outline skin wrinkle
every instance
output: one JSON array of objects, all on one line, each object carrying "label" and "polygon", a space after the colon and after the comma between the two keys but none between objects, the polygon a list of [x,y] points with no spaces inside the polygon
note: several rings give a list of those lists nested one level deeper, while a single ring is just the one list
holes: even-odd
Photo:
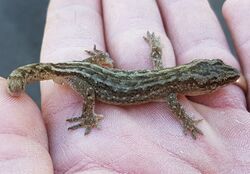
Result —
[{"label": "skin wrinkle", "polygon": [[185,55],[188,51],[189,52],[193,49],[197,49],[195,48],[200,46],[205,47],[216,48],[226,50],[228,51],[228,47],[226,47],[222,45],[218,42],[217,42],[215,38],[204,37],[204,38],[196,40],[193,40],[193,44],[192,47],[191,47],[188,49],[183,50],[183,52],[180,52],[178,53],[179,57],[184,57],[181,55]]},{"label": "skin wrinkle", "polygon": [[[1,87],[0,91],[1,95],[1,112],[2,110],[1,116],[6,118],[2,118],[1,133],[2,134],[13,134],[22,136],[37,142],[38,143],[39,143],[46,148],[48,148],[46,136],[44,135],[40,135],[41,133],[45,133],[46,131],[43,124],[41,117],[39,114],[39,111],[35,104],[25,95],[24,94],[19,98],[13,98],[8,95],[7,96],[6,84],[4,84],[7,80],[3,81],[1,79]],[[28,113],[33,113],[32,117],[26,117],[22,120],[22,114],[30,114]],[[14,107],[11,112],[5,113],[6,109],[7,110]],[[14,114],[16,110],[20,112],[18,114]],[[11,116],[12,117],[8,118],[10,114]],[[26,110],[25,107],[29,107]]]},{"label": "skin wrinkle", "polygon": [[[148,30],[157,32],[157,34],[161,36],[162,42],[164,46],[162,51],[166,53],[163,56],[164,60],[169,66],[173,66],[175,60],[173,51],[164,31],[164,27],[160,18],[160,14],[157,5],[154,1],[144,1],[142,6],[142,1],[135,2],[131,1],[126,1],[129,3],[122,3],[118,4],[108,0],[109,1],[103,1],[105,25],[106,31],[107,39],[107,43],[112,57],[116,58],[115,62],[117,62],[118,67],[123,66],[120,68],[131,69],[142,69],[151,65],[151,62],[147,60],[145,63],[145,59],[149,55],[144,53],[147,47],[143,47],[144,43],[141,37],[145,32],[145,28]],[[143,22],[141,24],[138,20],[137,26],[130,27],[130,20],[133,20],[135,16],[140,16]],[[126,7],[130,8],[131,7],[141,9],[132,13],[128,13],[122,9],[126,8]],[[143,11],[148,11],[147,8],[152,6],[150,10],[152,15],[146,18],[143,14],[139,13]],[[112,12],[110,15],[110,11],[105,11],[105,8],[108,8],[110,6],[117,6],[117,11],[115,8]],[[131,50],[130,52],[122,51],[124,50]],[[169,59],[167,62],[165,59],[167,56]],[[138,59],[133,60],[136,55]],[[115,50],[109,48],[117,48]],[[105,18],[109,18],[107,21]],[[138,53],[136,54],[130,54],[132,53]],[[119,20],[118,22],[117,17]]]},{"label": "skin wrinkle", "polygon": [[[81,169],[84,170],[88,171],[89,169],[94,168],[99,166],[100,168],[100,164],[96,163],[93,162],[96,161],[91,158],[90,157],[90,156],[85,153],[81,155],[85,157],[76,162],[71,165],[73,166],[69,166],[67,169],[61,170],[55,170],[55,173],[59,173],[57,174],[64,173],[71,173],[79,171],[79,167],[78,167],[79,165]],[[83,162],[86,164],[82,165],[82,161],[86,161],[88,159],[89,162]]]},{"label": "skin wrinkle", "polygon": [[71,107],[76,108],[74,107],[78,106],[83,103],[82,100],[77,100],[79,101],[74,101],[74,102],[63,105],[60,106],[62,107],[57,107],[57,105],[53,106],[53,108],[50,104],[46,104],[49,103],[45,101],[43,104],[44,108],[45,107],[50,109],[46,109],[50,111],[48,113],[46,112],[43,113],[44,117],[48,117],[48,118],[53,116],[54,115],[64,111],[65,108],[73,108]]},{"label": "skin wrinkle", "polygon": [[[45,151],[47,152],[48,148],[43,146],[38,142],[36,140],[32,139],[26,135],[18,133],[19,132],[11,133],[5,133],[1,132],[0,135],[2,138],[5,137],[16,137],[22,139],[27,139],[29,142],[30,143],[34,144],[41,148]],[[8,156],[8,160],[19,159],[24,157],[27,158],[27,155],[23,154],[11,154],[14,156]],[[2,157],[1,160],[4,161],[4,160]],[[17,155],[19,156],[16,156]],[[17,157],[19,158],[16,158]]]},{"label": "skin wrinkle", "polygon": [[84,4],[83,6],[83,1],[81,0],[73,0],[69,1],[65,0],[54,0],[50,2],[49,7],[49,12],[53,12],[58,10],[56,9],[59,9],[70,6],[74,5],[72,6],[88,7],[88,9],[90,9],[99,13],[100,13],[101,10],[100,5],[100,1],[98,0],[85,0]]},{"label": "skin wrinkle", "polygon": [[[111,20],[106,20],[105,26],[107,26],[109,30],[106,30],[110,32],[106,33],[108,37],[107,43],[110,44],[116,41],[114,38],[118,38],[127,32],[132,33],[129,31],[131,31],[135,32],[137,36],[142,36],[143,33],[145,33],[145,26],[149,27],[154,26],[160,26],[155,28],[151,28],[149,29],[158,33],[162,33],[164,30],[160,19],[160,15],[158,11],[157,7],[155,3],[151,1],[139,2],[141,1],[135,2],[129,1],[134,4],[130,6],[131,9],[136,9],[139,11],[136,13],[130,13],[129,16],[125,16],[125,13],[115,9],[113,9],[114,15]],[[104,19],[105,21],[106,13],[105,8],[107,8],[106,4],[110,3],[108,2],[110,1],[103,1],[104,13]],[[124,8],[130,4],[122,3],[120,4],[116,4],[114,5],[121,7],[119,8]],[[154,11],[156,13],[152,14],[144,13],[144,11],[148,11],[149,9]],[[150,6],[141,6],[142,3],[150,4],[151,8],[148,7]],[[110,24],[112,27],[116,27],[119,28],[119,32],[117,32],[118,30],[114,28],[110,28]],[[126,23],[123,23],[123,19],[125,19],[126,17]],[[114,25],[111,23],[116,23],[119,24],[114,26]],[[111,57],[116,57],[115,55],[111,55]],[[110,29],[114,30],[115,32],[110,31]],[[140,33],[136,32],[138,31],[142,31]],[[143,29],[140,27],[144,26],[144,28]],[[149,20],[144,20],[146,18]],[[122,26],[119,25],[120,22]],[[141,7],[142,8],[137,8],[137,7]],[[118,39],[117,40],[122,40],[120,39],[122,38]],[[132,21],[136,20],[136,22]],[[155,29],[157,30],[152,30]]]},{"label": "skin wrinkle", "polygon": [[[53,19],[49,18],[47,19],[47,23],[45,29],[46,29],[46,33],[43,46],[48,48],[54,53],[51,57],[52,60],[55,57],[61,57],[61,63],[64,56],[65,57],[77,57],[81,61],[83,56],[79,57],[79,54],[83,54],[84,50],[83,46],[85,46],[85,49],[89,49],[89,45],[93,45],[95,43],[99,43],[101,49],[103,46],[103,40],[98,41],[98,38],[101,37],[101,33],[99,29],[90,29],[96,25],[101,25],[100,15],[99,11],[98,13],[91,12],[91,15],[89,12],[91,11],[86,11],[85,12],[86,8],[82,9],[79,8],[74,11],[69,11],[66,9],[61,10],[60,14],[60,18]],[[59,47],[63,48],[66,43],[66,39],[68,42],[67,47],[77,46],[81,46],[83,48],[73,51],[69,50],[61,53],[56,51]],[[42,49],[41,58],[45,57],[47,58],[48,54],[47,53],[49,49]],[[79,15],[78,19],[76,24],[71,22],[75,17],[76,12]],[[66,25],[62,28],[59,27],[64,21],[72,23],[70,25]],[[50,37],[50,41],[57,41],[58,43],[49,42],[51,43],[49,45],[46,41],[46,36]],[[69,38],[74,38],[74,34],[77,39],[77,44],[74,39],[69,40]],[[48,16],[52,13],[53,14],[55,13],[51,10],[48,11]],[[89,23],[89,28],[84,24],[87,22]],[[93,12],[95,7],[91,7]],[[68,39],[64,37],[68,35]],[[43,51],[46,50],[47,52]],[[50,30],[47,29],[50,28]],[[76,60],[76,58],[73,59]],[[83,3],[78,3],[81,4]]]},{"label": "skin wrinkle", "polygon": [[[131,172],[126,172],[121,170],[123,169],[118,169],[116,168],[120,166],[113,167],[115,166],[110,164],[112,163],[104,162],[101,163],[100,160],[92,160],[94,159],[90,156],[86,154],[88,153],[84,153],[81,155],[85,157],[76,162],[70,167],[67,169],[63,171],[57,171],[54,173],[59,173],[61,172],[66,173],[71,172],[69,173],[80,171],[80,169],[86,171],[97,168],[104,169],[112,170],[112,171],[123,174],[123,173],[126,174]],[[86,161],[87,158],[89,162],[83,162],[86,164],[82,165],[82,161]]]},{"label": "skin wrinkle", "polygon": [[[77,171],[76,172],[80,170],[87,171],[91,171],[93,169],[103,170],[104,169],[105,171],[109,171],[111,170],[113,174],[113,172],[117,172],[119,174],[126,174],[124,173],[128,174],[128,172],[125,172],[121,170],[123,169],[118,169],[113,165],[110,163],[101,163],[97,161],[96,162],[96,163],[91,162],[90,165],[88,162],[86,165],[82,166],[81,161],[82,161],[84,160],[81,160],[79,161],[66,172],[73,172]],[[76,166],[80,165],[79,166],[79,167]]]},{"label": "skin wrinkle", "polygon": [[156,144],[153,140],[152,142],[151,139],[148,139],[149,141],[150,142],[154,145],[161,149],[165,150],[164,151],[166,150],[168,154],[172,157],[176,158],[176,159],[181,161],[185,164],[188,164],[196,170],[198,171],[196,172],[202,173],[206,171],[202,171],[202,169],[193,162],[187,159],[186,159],[177,153],[174,152],[168,149],[161,146],[157,143]]},{"label": "skin wrinkle", "polygon": [[155,144],[154,142],[153,144]]},{"label": "skin wrinkle", "polygon": [[245,38],[247,39],[241,43],[240,43],[238,48],[240,49],[242,47],[243,49],[246,45],[248,47],[250,44],[250,37],[247,37],[249,38]]},{"label": "skin wrinkle", "polygon": [[[99,16],[101,16],[101,12],[99,12],[94,9],[90,8],[87,6],[83,6],[79,4],[80,5],[74,4],[70,4],[70,5],[60,8],[57,9],[52,12],[54,13],[49,13],[48,19],[51,18],[55,17],[59,14],[57,13],[62,13],[67,10],[72,11],[70,10],[71,8],[75,10],[76,9],[78,10],[76,10],[77,12],[80,8],[80,10],[89,14],[93,14]],[[77,14],[75,13],[74,13],[75,15]],[[75,21],[77,20],[72,20]],[[76,19],[75,17],[74,19]]]},{"label": "skin wrinkle", "polygon": [[[178,21],[174,23],[169,22],[166,22],[167,26],[167,28],[169,28],[169,35],[171,40],[174,40],[173,42],[176,53],[177,58],[181,54],[184,50],[188,50],[192,48],[195,48],[196,45],[192,45],[199,40],[201,41],[207,38],[215,38],[213,39],[217,41],[216,42],[220,41],[222,45],[225,45],[223,47],[227,48],[226,40],[225,39],[220,33],[218,32],[223,33],[222,32],[220,28],[216,26],[219,22],[216,20],[212,22],[210,21],[207,21],[211,23],[211,26],[208,31],[203,28],[205,28],[205,24],[203,21],[201,25],[199,25],[201,20],[202,20],[204,15],[208,13],[207,10],[202,10],[203,16],[194,18],[192,21],[193,25],[191,27],[191,25],[187,27],[185,32],[181,32],[181,28],[177,27],[184,22],[184,18],[179,18],[174,14],[177,13],[178,9],[182,8],[182,12],[178,15],[183,16],[187,15],[186,16],[186,20],[191,19],[189,18],[195,17],[194,14],[190,13],[191,9],[187,8],[192,5],[188,5],[184,3],[174,3],[175,5],[169,5],[165,6],[168,8],[164,9],[163,10],[163,18],[167,21],[167,19],[172,17]],[[196,36],[188,40],[181,40],[181,38],[188,37],[189,33],[189,32],[194,33],[196,33]],[[203,1],[199,3],[195,6],[201,7],[199,6],[204,6],[204,4],[208,5],[208,2],[204,1]],[[216,18],[210,11],[209,14],[209,19],[216,19]],[[212,35],[210,34],[214,28],[219,29],[219,32],[218,31]],[[182,48],[176,50],[179,46],[178,44],[179,42],[183,45]],[[205,34],[201,33],[198,29],[206,31],[206,33]],[[174,29],[172,31],[172,28],[177,28],[179,29],[175,31]],[[172,35],[176,35],[174,39],[172,37]],[[159,1],[162,2],[159,4],[164,4],[163,1]],[[177,44],[175,44],[177,39],[178,40]],[[165,1],[165,3],[168,2],[169,4],[169,1]],[[208,23],[207,25],[206,23],[206,29],[207,27]],[[172,25],[170,26],[168,27],[168,25]]]},{"label": "skin wrinkle", "polygon": [[[240,1],[241,3],[234,1],[230,0],[232,1],[227,0],[223,5],[222,9],[222,13],[228,25],[228,27],[232,36],[234,44],[238,46],[235,48],[240,48],[243,42],[244,43],[250,36],[248,32],[241,33],[243,32],[240,31],[247,31],[248,29],[248,18],[250,15],[249,10],[246,8],[249,6],[249,2],[245,0]],[[242,13],[236,13],[233,11],[239,11]],[[233,27],[231,26],[234,25]]]},{"label": "skin wrinkle", "polygon": [[[13,164],[13,160],[17,165],[17,168],[15,167],[16,165],[14,165],[13,170],[14,171],[18,169],[25,173],[26,172],[27,173],[31,171],[39,171],[47,173],[51,172],[52,167],[51,162],[46,148],[36,141],[33,140],[22,136],[11,134],[5,134],[1,135],[1,140],[6,143],[1,144],[0,149],[2,158],[4,154],[9,159],[7,160],[0,159],[1,165],[1,171],[10,171],[9,169],[5,170],[8,165],[10,168],[10,165]],[[37,165],[32,164],[31,160],[34,161],[34,160],[38,163],[42,165],[43,166],[39,168]],[[25,167],[27,167],[27,164],[22,164],[22,162],[31,162],[29,168],[28,171]],[[19,165],[25,166],[23,170],[19,167],[22,167]],[[50,163],[47,163],[46,160],[50,162]],[[43,167],[44,164],[47,167]],[[18,146],[14,145],[18,144]]]}]

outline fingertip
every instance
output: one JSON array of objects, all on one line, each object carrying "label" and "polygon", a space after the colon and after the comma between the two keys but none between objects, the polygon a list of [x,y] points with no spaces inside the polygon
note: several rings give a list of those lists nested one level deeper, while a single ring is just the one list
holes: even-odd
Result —
[{"label": "fingertip", "polygon": [[30,173],[42,174],[44,173],[48,174],[52,174],[53,172],[52,162],[47,149],[39,143],[36,142],[26,137],[18,135],[8,134],[0,134],[0,140],[5,143],[0,143],[0,173],[21,173],[19,174]]},{"label": "fingertip", "polygon": [[1,78],[0,81],[0,134],[11,134],[20,135],[31,139],[39,143],[48,150],[48,143],[46,131],[44,123],[39,109],[35,103],[30,97],[23,93],[18,97],[12,97],[8,92],[7,87],[7,83],[6,79]]}]

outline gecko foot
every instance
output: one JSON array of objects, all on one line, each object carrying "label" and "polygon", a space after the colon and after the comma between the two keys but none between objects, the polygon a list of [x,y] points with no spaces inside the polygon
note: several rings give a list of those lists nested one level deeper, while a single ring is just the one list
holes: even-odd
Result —
[{"label": "gecko foot", "polygon": [[155,35],[154,32],[151,33],[148,31],[146,36],[143,37],[146,42],[148,43],[151,48],[150,59],[152,60],[154,69],[163,69],[162,56],[162,48],[160,40],[160,37]]},{"label": "gecko foot", "polygon": [[75,130],[79,128],[85,128],[85,132],[84,134],[86,135],[90,133],[92,128],[98,128],[98,124],[101,119],[102,121],[103,116],[102,115],[98,115],[94,114],[96,115],[89,117],[76,117],[69,119],[68,119],[65,121],[72,122],[80,121],[80,123],[72,126],[67,129],[70,130]]},{"label": "gecko foot", "polygon": [[96,46],[97,45],[94,45],[93,50],[94,51],[86,50],[84,51],[87,53],[92,57],[99,58],[103,58],[104,59],[109,58],[110,60],[109,55],[108,53],[97,49]]},{"label": "gecko foot", "polygon": [[95,44],[93,50],[94,51],[85,50],[85,52],[89,54],[92,57],[90,57],[84,61],[87,61],[91,63],[99,65],[103,67],[106,67],[113,68],[113,61],[110,57],[108,53],[97,49]]},{"label": "gecko foot", "polygon": [[65,120],[68,122],[77,122],[84,119],[84,117],[80,116],[82,117],[75,117]]},{"label": "gecko foot", "polygon": [[151,32],[147,31],[147,35],[142,37],[144,38],[144,40],[149,43],[150,46],[152,47],[159,48],[160,50],[161,46],[160,41],[160,37],[159,36],[157,37],[154,32],[150,33]]},{"label": "gecko foot", "polygon": [[104,54],[106,53],[102,51],[97,49],[96,46],[97,45],[94,45],[93,50],[94,51],[86,50],[84,51],[89,54],[91,56],[97,56],[103,54]]},{"label": "gecko foot", "polygon": [[193,139],[196,139],[197,134],[203,135],[202,131],[198,128],[196,126],[198,123],[202,121],[202,119],[196,120],[189,119],[183,123],[184,133],[186,136],[188,131],[189,132],[190,132]]}]

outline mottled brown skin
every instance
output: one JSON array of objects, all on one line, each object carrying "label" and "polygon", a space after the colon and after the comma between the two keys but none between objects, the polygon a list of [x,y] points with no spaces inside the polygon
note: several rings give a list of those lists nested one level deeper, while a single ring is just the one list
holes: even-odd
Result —
[{"label": "mottled brown skin", "polygon": [[145,39],[151,47],[151,57],[154,66],[154,70],[149,70],[129,71],[114,69],[113,67],[112,60],[107,53],[98,50],[94,47],[94,51],[87,51],[91,57],[85,60],[54,64],[50,63],[44,63],[32,64],[20,67],[13,71],[8,78],[8,90],[11,95],[17,96],[25,89],[25,85],[33,81],[46,80],[53,79],[56,83],[68,85],[83,97],[85,101],[82,116],[73,118],[66,120],[69,122],[81,122],[68,129],[76,129],[82,127],[86,128],[85,134],[89,133],[91,129],[98,126],[98,123],[103,117],[94,113],[94,106],[95,100],[117,105],[126,105],[139,104],[154,101],[161,99],[165,99],[167,104],[183,125],[185,133],[189,131],[194,139],[197,133],[202,134],[201,130],[196,127],[196,123],[201,120],[193,120],[185,111],[177,99],[177,94],[188,95],[198,95],[210,93],[222,87],[235,81],[239,78],[239,72],[234,68],[224,64],[220,59],[206,60],[208,59],[195,60],[190,63],[171,68],[163,68],[161,56],[162,52],[159,39],[155,35],[148,32]]}]

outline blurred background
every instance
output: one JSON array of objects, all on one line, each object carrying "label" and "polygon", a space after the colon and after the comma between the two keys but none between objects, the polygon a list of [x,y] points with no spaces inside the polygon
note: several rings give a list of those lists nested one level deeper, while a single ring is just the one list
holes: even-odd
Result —
[{"label": "blurred background", "polygon": [[[0,0],[0,65],[0,76],[6,78],[10,73],[14,69],[19,66],[31,63],[39,62],[39,57],[44,28],[46,13],[47,8],[49,0]],[[27,86],[27,91],[37,103],[40,107],[40,94],[39,83],[35,83]]]},{"label": "blurred background", "polygon": [[[39,62],[39,58],[41,45],[43,34],[44,27],[47,8],[49,0],[27,0],[23,1],[19,0],[0,0],[0,61],[0,76],[4,77],[6,78],[11,71],[17,67],[23,65],[36,62]],[[233,53],[234,51],[232,46],[232,42],[222,17],[221,10],[223,4],[225,0],[209,0],[211,6],[214,10],[219,19],[224,30]],[[39,83],[34,83],[36,84],[29,85],[27,90],[29,94],[36,101],[39,106],[40,104],[40,96]]]}]

